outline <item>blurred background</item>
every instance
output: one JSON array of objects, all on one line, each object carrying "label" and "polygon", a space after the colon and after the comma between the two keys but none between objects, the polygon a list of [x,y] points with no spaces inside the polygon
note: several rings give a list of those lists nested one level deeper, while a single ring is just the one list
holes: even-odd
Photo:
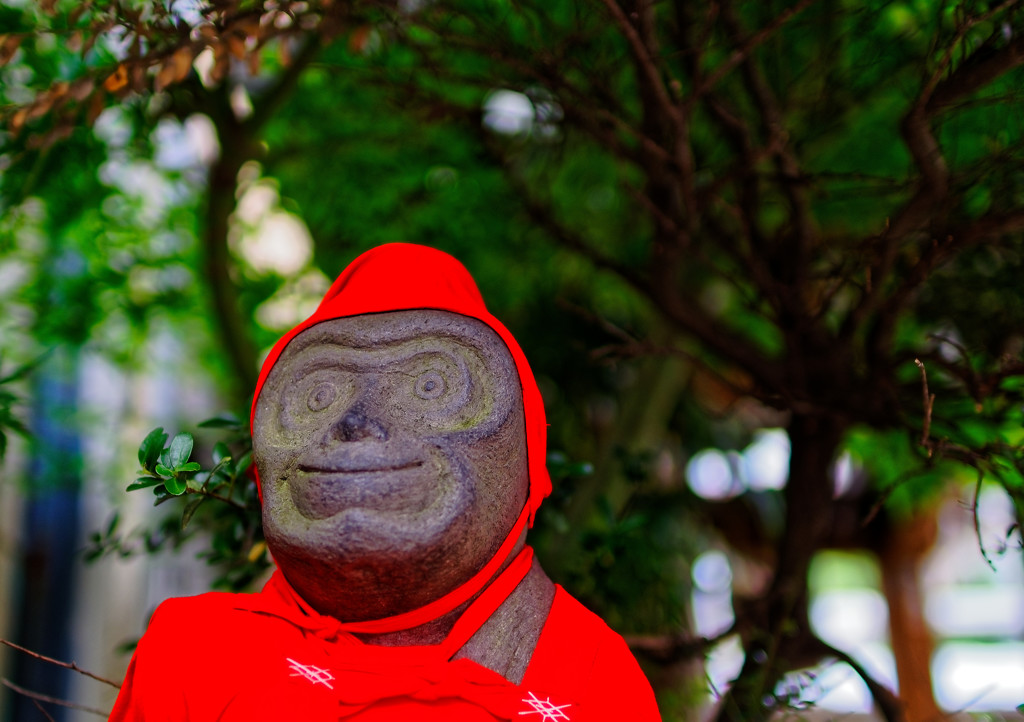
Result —
[{"label": "blurred background", "polygon": [[[152,609],[168,596],[257,588],[269,570],[253,490],[245,475],[248,407],[260,360],[279,335],[309,314],[336,275],[365,248],[400,239],[450,251],[471,270],[490,308],[519,339],[539,380],[549,421],[549,466],[556,484],[530,537],[548,573],[627,638],[655,687],[665,720],[754,720],[773,716],[930,720],[949,715],[1019,720],[1024,699],[1024,579],[1020,525],[1024,515],[1024,97],[1024,2],[647,0],[470,1],[6,0],[0,17],[0,638],[119,682]],[[107,713],[115,687],[0,645],[0,719],[85,720]],[[180,433],[193,440],[183,458],[156,457]],[[168,684],[188,685],[189,669],[168,670]]]}]

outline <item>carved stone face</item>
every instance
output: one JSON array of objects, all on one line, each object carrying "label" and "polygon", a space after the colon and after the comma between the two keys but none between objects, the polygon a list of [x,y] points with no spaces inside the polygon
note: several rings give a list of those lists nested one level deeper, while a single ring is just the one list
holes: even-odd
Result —
[{"label": "carved stone face", "polygon": [[254,450],[262,482],[264,529],[272,554],[291,584],[318,610],[348,621],[386,616],[422,606],[464,582],[491,558],[523,508],[529,485],[520,383],[511,355],[495,332],[476,319],[442,311],[414,310],[341,318],[318,324],[296,335],[276,363],[260,393],[254,423]]}]

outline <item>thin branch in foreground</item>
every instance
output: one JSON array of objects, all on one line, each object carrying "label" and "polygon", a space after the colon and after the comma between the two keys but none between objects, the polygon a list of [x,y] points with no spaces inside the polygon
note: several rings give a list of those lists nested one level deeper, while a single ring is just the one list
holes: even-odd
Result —
[{"label": "thin branch in foreground", "polygon": [[35,699],[31,699],[33,704],[46,718],[50,722],[55,722],[54,718],[49,714],[39,701]]},{"label": "thin branch in foreground", "polygon": [[119,690],[121,685],[114,681],[80,668],[75,662],[64,662],[38,653],[21,646],[1,637],[0,643],[16,650],[36,659],[76,672],[113,687]]},{"label": "thin branch in foreground", "polygon": [[31,691],[14,684],[5,678],[0,678],[0,684],[19,694],[32,699],[86,712],[92,714],[105,718],[109,718],[109,713],[95,708]]}]

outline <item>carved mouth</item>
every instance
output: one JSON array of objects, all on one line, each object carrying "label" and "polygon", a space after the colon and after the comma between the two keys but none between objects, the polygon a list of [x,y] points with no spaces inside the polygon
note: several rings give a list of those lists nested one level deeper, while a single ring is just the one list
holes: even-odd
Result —
[{"label": "carved mouth", "polygon": [[298,476],[289,484],[292,501],[301,514],[310,519],[324,519],[347,509],[358,508],[380,512],[396,512],[403,513],[418,512],[432,504],[442,490],[433,474],[424,475],[427,466],[424,459],[383,464],[365,459],[351,460],[318,460],[313,464],[297,464]]},{"label": "carved mouth", "polygon": [[301,472],[321,474],[357,474],[387,472],[392,472],[422,466],[423,460],[415,460],[407,463],[391,464],[382,466],[376,465],[367,465],[345,464],[334,466],[318,466],[307,464],[299,464],[297,468]]}]

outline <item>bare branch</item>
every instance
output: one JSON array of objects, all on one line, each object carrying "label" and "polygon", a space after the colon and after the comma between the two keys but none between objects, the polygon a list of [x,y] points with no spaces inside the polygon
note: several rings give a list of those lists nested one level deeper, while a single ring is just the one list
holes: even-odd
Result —
[{"label": "bare branch", "polygon": [[988,214],[962,228],[956,229],[951,233],[956,237],[960,237],[964,246],[975,244],[996,239],[1010,234],[1024,232],[1024,210],[1011,213],[1001,214]]},{"label": "bare branch", "polygon": [[737,632],[734,624],[724,631],[712,637],[694,637],[680,634],[670,635],[626,635],[624,639],[631,650],[662,665],[667,665],[702,654],[725,639]]},{"label": "bare branch", "polygon": [[979,509],[979,500],[984,478],[984,472],[980,465],[977,469],[977,476],[971,509],[976,537],[980,552],[984,560],[993,571],[997,571],[995,565],[986,551],[982,537]]},{"label": "bare branch", "polygon": [[114,681],[83,669],[74,662],[65,662],[43,655],[21,646],[6,639],[0,637],[0,644],[10,647],[31,657],[60,667],[68,669],[113,687],[119,690],[121,685]]},{"label": "bare branch", "polygon": [[942,110],[966,95],[977,91],[1010,70],[1024,64],[1024,35],[1018,35],[1008,45],[997,51],[990,53],[976,52],[944,80],[937,84],[933,92],[925,100],[925,110],[930,115]]},{"label": "bare branch", "polygon": [[688,112],[674,102],[662,77],[657,61],[657,42],[650,13],[652,7],[647,0],[638,0],[637,20],[641,30],[634,26],[615,0],[602,0],[619,29],[628,42],[639,72],[640,87],[646,90],[654,100],[660,117],[672,128],[672,156],[678,169],[682,202],[686,211],[688,221],[693,224],[696,213],[696,200],[694,192],[694,160],[689,140],[689,123]]},{"label": "bare branch", "polygon": [[920,93],[921,102],[926,103],[930,101],[935,90],[939,84],[943,74],[947,71],[952,62],[953,54],[971,28],[982,22],[986,22],[997,14],[1002,12],[1019,3],[1022,0],[1006,0],[999,5],[980,15],[968,18],[958,26],[956,34],[947,47],[935,69]]},{"label": "bare branch", "polygon": [[31,699],[32,703],[49,722],[55,722],[54,718],[46,710],[37,699]]},{"label": "bare branch", "polygon": [[655,94],[666,116],[674,121],[677,126],[677,131],[681,131],[686,124],[680,109],[672,102],[655,61],[637,30],[615,0],[601,0],[617,25],[629,44],[633,55],[639,69],[644,77],[645,83]]},{"label": "bare branch", "polygon": [[[793,299],[798,303],[808,267],[811,248],[817,235],[802,177],[802,172],[799,161],[790,144],[781,109],[774,93],[750,54],[746,54],[739,59],[745,85],[759,110],[765,132],[768,147],[775,158],[775,163],[780,175],[781,188],[791,208],[796,234],[795,258],[787,266],[794,270],[789,279],[779,279],[794,286]],[[734,42],[742,42],[743,28],[730,0],[721,2],[723,20],[728,28]],[[798,313],[802,311],[798,308],[793,308]]]},{"label": "bare branch", "polygon": [[929,393],[927,374],[925,366],[919,359],[915,359],[915,363],[920,370],[922,383],[923,405],[923,413],[922,432],[920,444],[927,449],[928,456],[931,457],[933,452],[930,440],[930,430],[933,407],[935,399],[935,395]]},{"label": "bare branch", "polygon": [[858,662],[848,654],[820,640],[816,640],[825,656],[832,656],[850,666],[864,682],[886,720],[890,722],[896,722],[905,719],[902,705],[896,695],[879,682]]},{"label": "bare branch", "polygon": [[[977,51],[940,83],[937,76],[949,62],[947,56],[940,62],[939,67],[925,84],[903,122],[901,132],[922,178],[921,186],[896,217],[886,234],[898,238],[921,227],[932,218],[932,211],[948,196],[949,170],[931,125],[931,117],[963,97],[979,90],[1008,71],[1024,63],[1024,36],[1018,36],[1004,48],[990,53],[984,49]],[[947,52],[949,57],[962,35],[957,35]],[[1009,2],[1002,4],[998,10],[1017,3]]]},{"label": "bare branch", "polygon": [[688,102],[694,102],[704,95],[712,88],[726,75],[742,63],[746,61],[754,50],[769,39],[793,18],[814,4],[818,0],[802,0],[795,5],[785,10],[769,23],[746,39],[709,75],[695,89],[692,96]]},{"label": "bare branch", "polygon": [[17,685],[5,678],[0,678],[0,684],[19,694],[32,699],[82,711],[102,717],[107,718],[110,713],[101,710],[77,703],[53,697],[28,690]]}]

